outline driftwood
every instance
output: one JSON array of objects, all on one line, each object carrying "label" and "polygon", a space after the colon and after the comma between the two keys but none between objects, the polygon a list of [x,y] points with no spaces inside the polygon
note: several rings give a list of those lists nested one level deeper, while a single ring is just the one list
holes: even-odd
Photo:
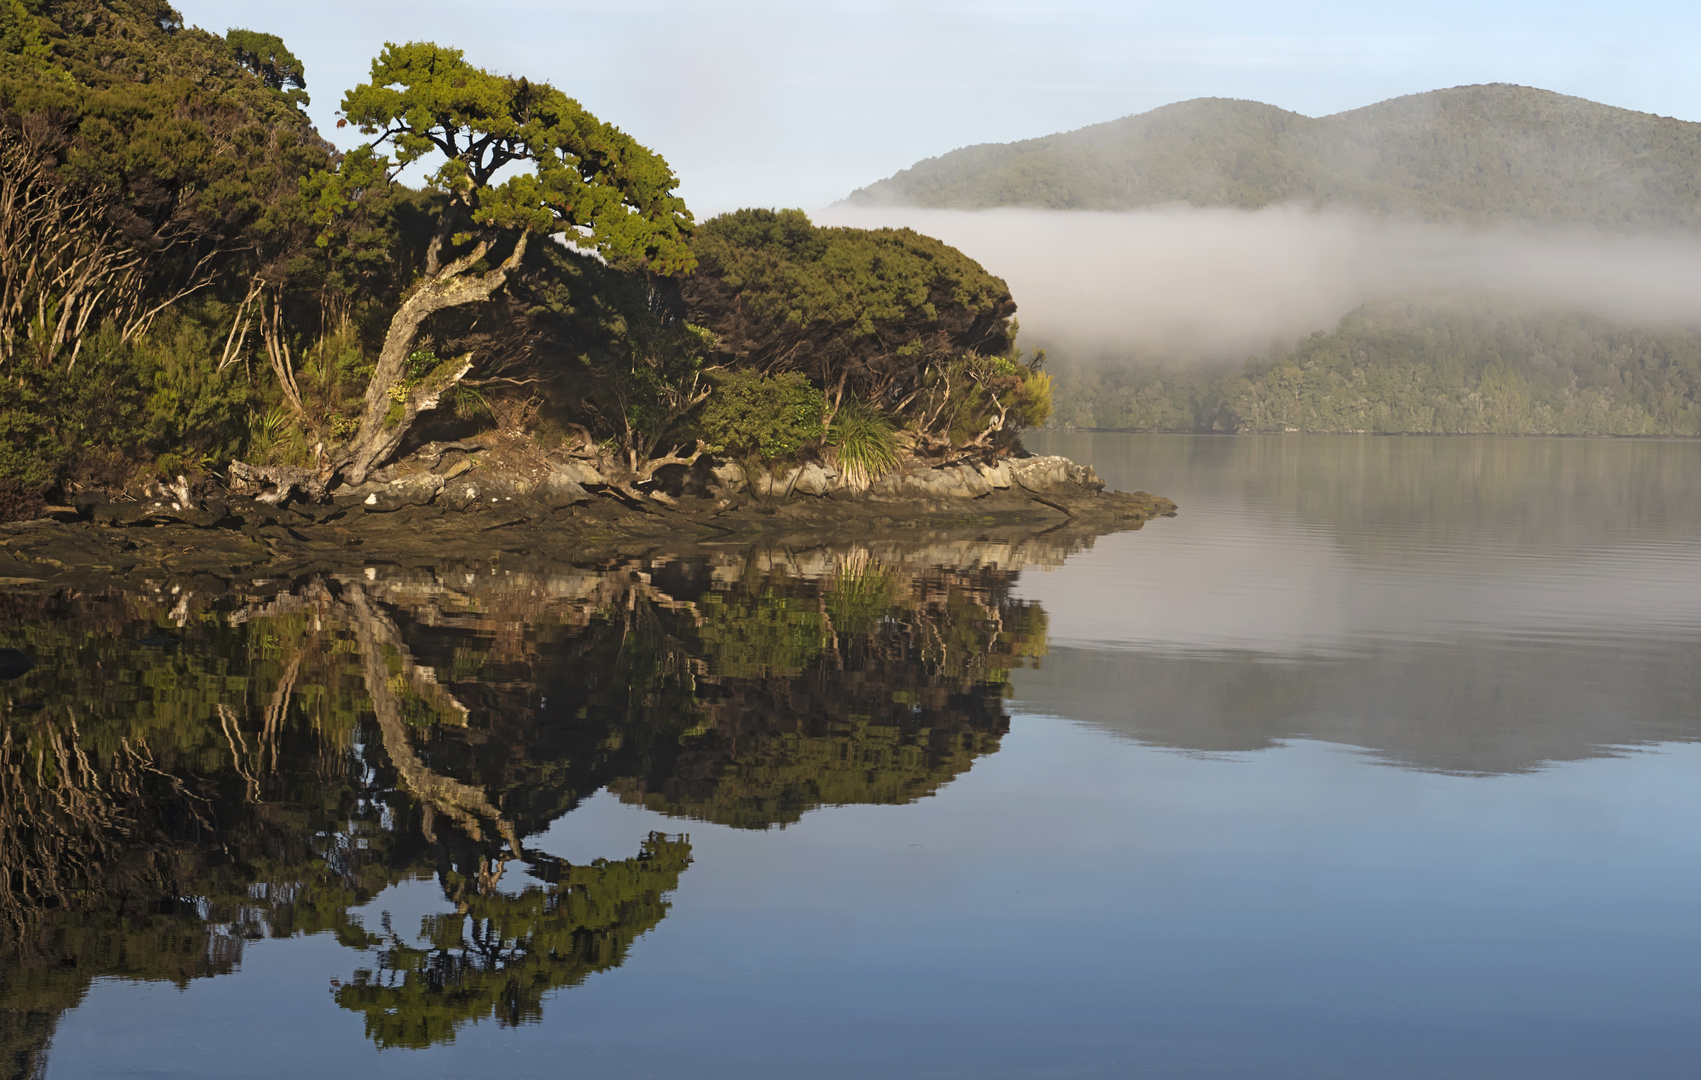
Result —
[{"label": "driftwood", "polygon": [[400,466],[412,463],[423,465],[427,469],[434,469],[441,461],[444,455],[455,450],[470,453],[489,449],[482,440],[475,439],[465,441],[431,442],[422,446],[403,460],[372,472],[367,479],[380,483],[388,483],[395,479]]}]

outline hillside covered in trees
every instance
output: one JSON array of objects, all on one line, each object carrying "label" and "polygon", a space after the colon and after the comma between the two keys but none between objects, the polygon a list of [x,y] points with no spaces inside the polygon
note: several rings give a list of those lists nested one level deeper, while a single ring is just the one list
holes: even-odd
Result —
[{"label": "hillside covered in trees", "polygon": [[[1000,454],[1049,413],[1049,381],[1017,353],[1009,288],[959,251],[905,229],[818,229],[800,211],[744,211],[699,224],[675,191],[679,182],[664,158],[546,82],[489,71],[445,43],[385,44],[367,81],[341,92],[341,120],[370,141],[344,154],[320,137],[302,111],[312,74],[274,33],[193,29],[164,0],[2,0],[0,81],[0,521],[81,495],[231,488],[267,501],[320,500],[401,468],[420,447],[449,443],[509,466],[577,460],[609,490],[640,497],[661,468],[711,456],[763,466],[819,462],[866,484],[901,460]],[[428,170],[423,188],[397,180],[409,166]]]},{"label": "hillside covered in trees", "polygon": [[1577,312],[1501,299],[1432,297],[1367,304],[1353,311],[1331,332],[1320,331],[1232,367],[1145,362],[1073,365],[1057,371],[1058,424],[1077,427],[1189,432],[1309,432],[1701,435],[1701,332],[1680,329],[1644,330]]},{"label": "hillside covered in trees", "polygon": [[[1007,144],[972,146],[924,161],[849,196],[850,205],[975,210],[996,207],[1121,211],[1176,204],[1249,210],[1280,205],[1337,210],[1469,230],[1558,226],[1617,234],[1694,235],[1701,227],[1701,124],[1640,113],[1527,87],[1497,84],[1434,90],[1316,119],[1255,102],[1221,99],[1187,101],[1075,131]],[[1485,295],[1444,298],[1426,293],[1384,297],[1242,365],[1217,356],[1178,358],[1111,349],[1096,357],[1051,350],[1058,425],[1169,431],[1446,432],[1684,435],[1701,433],[1701,334],[1679,323],[1633,327],[1560,306]]]},{"label": "hillside covered in trees", "polygon": [[1011,143],[969,146],[924,161],[849,195],[849,204],[965,209],[1017,206],[1077,210],[1126,210],[1171,203],[1251,209],[1285,203],[1352,207],[1377,213],[1453,222],[1515,221],[1647,230],[1701,225],[1701,124],[1626,110],[1529,87],[1495,84],[1459,87],[1403,97],[1317,119],[1258,102],[1215,98],[1196,99],[1065,133]]}]

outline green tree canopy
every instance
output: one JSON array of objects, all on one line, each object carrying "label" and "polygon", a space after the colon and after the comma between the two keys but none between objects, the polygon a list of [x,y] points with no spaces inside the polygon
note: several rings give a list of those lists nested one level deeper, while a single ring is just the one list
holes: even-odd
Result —
[{"label": "green tree canopy", "polygon": [[1082,427],[1200,431],[1674,435],[1701,435],[1701,331],[1680,327],[1648,329],[1622,325],[1597,316],[1503,298],[1479,299],[1429,295],[1374,301],[1349,312],[1331,332],[1318,331],[1229,369],[1132,359],[1121,364],[1070,365],[1060,374],[1058,415],[1065,423]]},{"label": "green tree canopy", "polygon": [[306,86],[304,65],[291,53],[280,38],[275,35],[232,27],[227,33],[225,40],[238,62],[253,72],[271,89],[288,95],[292,101],[307,104],[309,99],[304,92]]},{"label": "green tree canopy", "polygon": [[[319,494],[337,473],[356,485],[393,454],[419,414],[436,408],[444,393],[468,374],[475,358],[470,354],[441,362],[427,372],[412,372],[413,343],[427,321],[440,312],[490,300],[522,263],[531,234],[562,235],[568,242],[656,275],[686,274],[696,263],[687,241],[692,222],[666,161],[546,83],[495,74],[468,64],[459,50],[419,42],[386,45],[372,65],[370,81],[347,91],[342,118],[373,139],[307,185],[326,245],[359,218],[360,204],[390,188],[398,171],[438,153],[443,161],[428,175],[429,186],[444,197],[419,281],[394,313],[366,393],[358,427],[332,458],[329,470],[259,469],[248,474],[275,487],[270,497],[283,498],[297,485]],[[485,256],[505,247],[507,256],[492,268]]]},{"label": "green tree canopy", "polygon": [[[387,44],[372,64],[370,81],[349,91],[343,99],[344,120],[375,139],[352,156],[342,175],[362,187],[371,180],[370,161],[378,161],[390,174],[436,152],[445,160],[428,177],[473,223],[488,227],[566,233],[568,240],[611,257],[643,261],[656,274],[688,272],[696,263],[686,242],[692,221],[682,199],[672,193],[678,182],[665,161],[610,124],[600,121],[550,84],[494,74],[465,62],[462,51],[417,41],[404,45]],[[499,172],[519,162],[532,168],[497,182]],[[344,192],[335,182],[327,187],[328,210]],[[380,153],[387,143],[394,156]]]},{"label": "green tree canopy", "polygon": [[693,320],[713,330],[730,359],[769,374],[800,370],[828,390],[841,389],[870,400],[899,400],[917,387],[929,367],[968,351],[1003,354],[1014,346],[1014,302],[1006,285],[957,249],[908,229],[823,228],[815,226],[801,210],[746,209],[704,222],[693,243],[702,269],[683,285]]},{"label": "green tree canopy", "polygon": [[328,163],[330,150],[300,113],[241,64],[222,40],[203,31],[183,29],[177,13],[161,2],[39,6],[46,14],[30,15],[24,6],[0,10],[0,36],[21,41],[28,63],[0,67],[0,143],[6,147],[0,180],[10,191],[0,215],[6,261],[0,299],[0,357],[10,357],[27,336],[38,364],[76,355],[76,342],[109,318],[119,322],[126,341],[146,329],[154,315],[181,298],[244,276],[238,267],[273,258],[287,235],[299,178]]}]

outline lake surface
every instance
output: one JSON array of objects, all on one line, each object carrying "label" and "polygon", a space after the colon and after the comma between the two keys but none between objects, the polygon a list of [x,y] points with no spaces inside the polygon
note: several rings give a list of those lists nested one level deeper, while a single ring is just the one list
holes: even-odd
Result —
[{"label": "lake surface", "polygon": [[1029,445],[1092,462],[1112,485],[1173,496],[1181,516],[1085,543],[1061,535],[787,549],[699,548],[589,566],[510,551],[473,563],[234,583],[163,579],[102,591],[0,594],[0,643],[36,660],[0,683],[0,855],[11,869],[0,895],[0,1059],[13,1075],[100,1076],[1163,1077],[1693,1077],[1701,1062],[1701,442],[1593,440],[1040,435]]}]

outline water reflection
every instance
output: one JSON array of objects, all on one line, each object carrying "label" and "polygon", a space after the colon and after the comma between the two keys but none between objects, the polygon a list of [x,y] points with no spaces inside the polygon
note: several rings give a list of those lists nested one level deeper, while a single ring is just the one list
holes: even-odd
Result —
[{"label": "water reflection", "polygon": [[1398,765],[1465,773],[1519,772],[1701,733],[1701,441],[1052,435],[1044,449],[1089,458],[1112,484],[1138,477],[1179,500],[1186,513],[1137,539],[1110,537],[1065,568],[1024,578],[1019,594],[1043,604],[1050,616],[1052,651],[1044,667],[1016,677],[1016,695],[1033,706],[1157,745],[1207,752],[1259,750],[1299,737],[1356,745]]},{"label": "water reflection", "polygon": [[[468,1022],[535,1023],[549,994],[621,963],[634,940],[660,925],[693,853],[688,835],[653,833],[638,849],[575,865],[535,845],[550,825],[600,789],[673,816],[753,829],[787,825],[821,804],[904,803],[929,795],[998,746],[1010,723],[1003,702],[1010,667],[1045,651],[1044,614],[1009,594],[1017,569],[1032,560],[1061,562],[1071,541],[880,550],[694,552],[586,567],[485,562],[422,571],[383,567],[292,582],[163,581],[90,593],[6,595],[2,641],[35,662],[0,685],[0,920],[0,1059],[12,1075],[39,1073],[56,1021],[100,977],[178,983],[234,971],[249,941],[325,932],[352,952],[333,993],[378,1047],[421,1047],[449,1040]],[[371,909],[373,899],[428,880],[442,899],[412,927]]]},{"label": "water reflection", "polygon": [[1141,481],[1173,495],[1186,510],[1178,519],[1134,537],[1108,537],[1085,559],[1027,583],[1029,596],[1042,597],[1064,644],[1186,654],[1238,652],[1279,660],[1359,656],[1384,645],[1412,642],[1701,637],[1701,442],[1490,438],[1229,437],[1049,435],[1043,449],[1091,460],[1112,485]]},{"label": "water reflection", "polygon": [[1183,516],[1130,535],[787,550],[695,549],[576,566],[502,553],[472,563],[241,582],[186,578],[0,601],[0,892],[0,1037],[10,1073],[39,1071],[48,1038],[66,1076],[130,1069],[133,1058],[204,1075],[418,1071],[560,1067],[733,1075],[1122,1074],[1136,1060],[1160,1074],[1319,1075],[1445,1074],[1554,1075],[1554,1061],[1598,1074],[1675,1075],[1695,1056],[1695,749],[1674,743],[1701,738],[1701,606],[1685,598],[1701,579],[1701,444],[1340,440],[1317,443],[1161,438],[1064,445],[1119,483],[1176,494]]}]

